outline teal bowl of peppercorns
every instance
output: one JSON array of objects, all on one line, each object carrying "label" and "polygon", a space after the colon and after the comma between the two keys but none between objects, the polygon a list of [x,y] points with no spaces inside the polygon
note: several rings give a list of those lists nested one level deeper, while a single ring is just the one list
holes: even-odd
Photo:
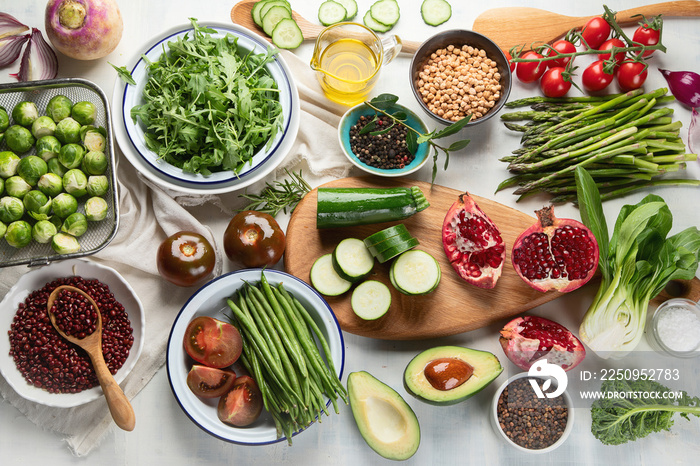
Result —
[{"label": "teal bowl of peppercorns", "polygon": [[341,149],[351,163],[368,173],[388,177],[399,177],[418,171],[428,161],[429,146],[426,142],[417,144],[417,139],[428,132],[427,127],[415,113],[403,106],[391,101],[378,102],[372,101],[368,103],[363,103],[349,109],[340,120],[338,135]]}]

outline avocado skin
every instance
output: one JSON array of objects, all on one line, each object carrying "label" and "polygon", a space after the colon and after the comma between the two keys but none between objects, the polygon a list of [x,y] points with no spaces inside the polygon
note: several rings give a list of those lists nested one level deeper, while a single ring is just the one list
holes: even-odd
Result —
[{"label": "avocado skin", "polygon": [[[485,351],[456,346],[440,346],[425,350],[414,357],[406,367],[403,380],[404,386],[407,392],[420,401],[437,406],[448,406],[462,402],[475,395],[485,388],[502,373],[503,369],[497,357],[492,353]],[[474,369],[473,375],[461,385],[449,391],[435,390],[424,375],[424,369],[429,362],[441,358],[457,358],[471,365]]]}]

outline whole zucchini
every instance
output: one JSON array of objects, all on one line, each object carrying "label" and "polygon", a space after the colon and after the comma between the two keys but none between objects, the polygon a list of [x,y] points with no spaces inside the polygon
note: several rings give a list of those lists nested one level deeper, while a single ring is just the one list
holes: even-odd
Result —
[{"label": "whole zucchini", "polygon": [[420,189],[416,186],[408,188],[403,187],[389,188],[318,188],[317,205],[317,228],[322,229],[380,223],[405,219],[428,207],[429,203]]}]

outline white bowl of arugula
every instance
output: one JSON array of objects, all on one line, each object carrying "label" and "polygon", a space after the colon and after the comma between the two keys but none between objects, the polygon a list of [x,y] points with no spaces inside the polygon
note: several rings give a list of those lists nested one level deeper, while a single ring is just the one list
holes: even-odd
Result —
[{"label": "white bowl of arugula", "polygon": [[285,158],[296,138],[299,122],[299,98],[290,70],[282,57],[273,50],[263,38],[245,28],[233,24],[199,23],[193,19],[190,25],[172,28],[147,43],[126,67],[133,81],[126,83],[122,78],[117,78],[113,99],[115,111],[115,135],[121,149],[137,170],[150,180],[163,187],[191,194],[213,194],[241,189],[264,178]]}]

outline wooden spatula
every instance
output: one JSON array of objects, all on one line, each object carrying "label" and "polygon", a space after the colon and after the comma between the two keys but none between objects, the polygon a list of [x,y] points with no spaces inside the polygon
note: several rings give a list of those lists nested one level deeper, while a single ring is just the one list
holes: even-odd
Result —
[{"label": "wooden spatula", "polygon": [[[507,50],[515,46],[548,43],[562,37],[570,30],[574,28],[582,28],[588,20],[598,15],[579,17],[566,16],[539,9],[526,7],[506,7],[487,10],[478,16],[474,22],[472,29],[488,37],[499,45],[502,49]],[[700,17],[700,2],[695,0],[686,0],[647,5],[617,12],[616,19],[621,26],[637,24],[642,18],[632,16],[641,14],[649,18],[660,14],[671,17]]]}]

